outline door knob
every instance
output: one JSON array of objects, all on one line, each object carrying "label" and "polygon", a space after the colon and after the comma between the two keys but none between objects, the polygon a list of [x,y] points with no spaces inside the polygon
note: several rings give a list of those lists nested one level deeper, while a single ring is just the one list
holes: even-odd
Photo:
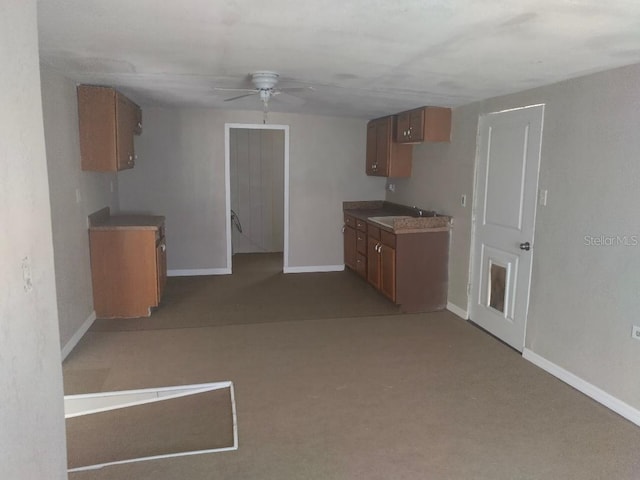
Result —
[{"label": "door knob", "polygon": [[519,248],[522,250],[528,251],[532,248],[531,247],[529,242],[523,242],[525,243],[520,243]]}]

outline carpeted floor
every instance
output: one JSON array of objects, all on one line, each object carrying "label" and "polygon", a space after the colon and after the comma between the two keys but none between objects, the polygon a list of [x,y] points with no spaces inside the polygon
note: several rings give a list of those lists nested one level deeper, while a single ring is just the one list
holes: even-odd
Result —
[{"label": "carpeted floor", "polygon": [[282,254],[241,254],[233,256],[233,275],[170,278],[160,307],[149,318],[123,319],[98,319],[92,327],[92,331],[141,330],[211,326],[344,317],[386,315],[399,312],[398,308],[380,295],[363,280],[350,272],[312,273],[311,274],[282,274]]},{"label": "carpeted floor", "polygon": [[[246,311],[240,316],[199,327],[188,317],[218,310],[218,303],[229,306],[222,298],[211,296],[206,309],[206,295],[198,293],[213,279],[170,279],[173,300],[165,308],[173,310],[174,326],[153,329],[153,320],[163,314],[164,305],[151,317],[128,331],[120,325],[108,330],[106,321],[90,330],[64,363],[65,393],[83,393],[94,390],[120,390],[233,380],[238,418],[239,447],[237,451],[128,464],[69,475],[72,480],[107,479],[167,480],[172,479],[241,479],[292,480],[366,479],[521,480],[596,479],[637,480],[640,476],[640,429],[536,367],[487,334],[447,312],[403,315],[383,309],[372,315],[347,316],[347,299],[370,308],[363,296],[376,293],[356,286],[349,292],[335,292],[335,283],[351,284],[351,272],[333,274],[291,275],[290,295],[280,291],[282,301],[294,306],[291,313],[260,290],[260,280],[251,287],[258,301],[237,299]],[[259,275],[246,271],[234,268],[234,272],[256,279]],[[303,292],[299,285],[317,285],[313,292]],[[313,279],[332,276],[331,282]],[[280,322],[274,312],[284,312]],[[244,283],[239,277],[228,282]],[[304,313],[297,321],[295,311]],[[230,286],[226,295],[235,295]]]}]

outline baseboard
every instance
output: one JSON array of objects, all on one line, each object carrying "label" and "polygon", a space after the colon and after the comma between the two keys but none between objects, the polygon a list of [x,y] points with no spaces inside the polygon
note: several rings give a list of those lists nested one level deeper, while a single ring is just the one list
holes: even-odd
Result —
[{"label": "baseboard", "polygon": [[640,427],[640,410],[635,408],[568,371],[535,353],[529,349],[525,348],[523,352],[523,357],[532,363],[573,387],[584,394],[625,418]]},{"label": "baseboard", "polygon": [[332,265],[312,266],[286,267],[283,269],[283,273],[307,273],[326,272],[330,272],[343,271],[346,267],[342,264],[340,265]]},{"label": "baseboard", "polygon": [[92,312],[79,328],[64,346],[61,351],[62,360],[65,360],[66,358],[75,347],[94,322],[96,319],[96,314],[94,310]]},{"label": "baseboard", "polygon": [[448,302],[447,305],[447,310],[448,310],[461,318],[465,320],[469,320],[469,315],[467,311],[461,308],[450,302]]},{"label": "baseboard", "polygon": [[182,269],[168,270],[166,275],[170,277],[191,276],[221,275],[231,274],[231,268],[218,268],[196,269]]}]

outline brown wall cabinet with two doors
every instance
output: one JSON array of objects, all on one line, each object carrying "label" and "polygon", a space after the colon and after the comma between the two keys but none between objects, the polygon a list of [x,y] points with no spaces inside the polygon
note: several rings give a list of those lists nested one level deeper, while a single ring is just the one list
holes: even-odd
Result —
[{"label": "brown wall cabinet with two doors", "polygon": [[366,147],[366,174],[372,176],[395,177],[407,177],[411,176],[413,144],[425,142],[449,142],[451,133],[451,109],[440,107],[422,107],[416,109],[372,120],[367,124]]}]

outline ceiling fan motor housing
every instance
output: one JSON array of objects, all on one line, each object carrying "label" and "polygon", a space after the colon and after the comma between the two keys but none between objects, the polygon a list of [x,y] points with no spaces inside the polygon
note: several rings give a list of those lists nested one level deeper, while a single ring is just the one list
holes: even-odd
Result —
[{"label": "ceiling fan motor housing", "polygon": [[277,84],[279,76],[277,73],[269,71],[259,71],[252,74],[252,81],[255,86],[257,90],[269,90],[273,88]]}]

